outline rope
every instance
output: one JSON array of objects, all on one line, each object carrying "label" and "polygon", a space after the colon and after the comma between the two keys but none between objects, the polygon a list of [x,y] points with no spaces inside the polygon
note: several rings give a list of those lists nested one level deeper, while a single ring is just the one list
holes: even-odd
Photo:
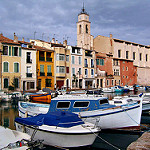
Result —
[{"label": "rope", "polygon": [[96,135],[93,131],[88,128],[86,129],[88,129],[97,137],[109,145],[118,150],[120,150],[120,149],[107,141],[98,135]]}]

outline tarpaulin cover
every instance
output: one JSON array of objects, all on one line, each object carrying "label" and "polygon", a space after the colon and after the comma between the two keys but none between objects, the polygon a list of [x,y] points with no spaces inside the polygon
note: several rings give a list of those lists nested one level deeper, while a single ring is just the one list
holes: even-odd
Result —
[{"label": "tarpaulin cover", "polygon": [[49,112],[46,114],[40,114],[36,116],[27,118],[16,118],[15,121],[16,122],[27,125],[39,126],[44,125],[54,126],[63,127],[70,127],[82,124],[84,124],[84,122],[77,116],[79,115],[70,112],[66,112],[62,111],[64,112],[58,111],[60,112]]}]

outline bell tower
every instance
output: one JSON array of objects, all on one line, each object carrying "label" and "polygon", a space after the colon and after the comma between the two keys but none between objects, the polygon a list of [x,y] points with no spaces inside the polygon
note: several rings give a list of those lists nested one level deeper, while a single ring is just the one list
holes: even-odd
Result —
[{"label": "bell tower", "polygon": [[77,30],[77,46],[83,48],[87,49],[91,49],[93,47],[92,44],[93,46],[93,41],[90,41],[93,39],[93,35],[92,37],[90,33],[90,28],[91,22],[89,20],[89,14],[85,11],[84,4],[83,2],[83,7],[81,11],[78,15]]}]

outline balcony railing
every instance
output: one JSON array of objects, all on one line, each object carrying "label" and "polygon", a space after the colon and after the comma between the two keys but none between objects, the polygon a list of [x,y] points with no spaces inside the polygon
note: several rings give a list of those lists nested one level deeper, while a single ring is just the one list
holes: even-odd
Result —
[{"label": "balcony railing", "polygon": [[45,61],[45,57],[39,57],[39,61]]},{"label": "balcony railing", "polygon": [[52,62],[52,58],[48,57],[47,56],[46,61],[51,62]]},{"label": "balcony railing", "polygon": [[85,67],[88,67],[88,64],[85,64]]},{"label": "balcony railing", "polygon": [[26,77],[32,77],[32,73],[26,73]]},{"label": "balcony railing", "polygon": [[92,54],[88,53],[85,53],[85,57],[86,56],[92,57]]},{"label": "balcony railing", "polygon": [[32,63],[32,59],[26,59],[26,63]]},{"label": "balcony railing", "polygon": [[47,76],[52,76],[52,72],[50,72],[48,73],[47,71]]},{"label": "balcony railing", "polygon": [[45,76],[45,72],[40,72],[40,76]]}]

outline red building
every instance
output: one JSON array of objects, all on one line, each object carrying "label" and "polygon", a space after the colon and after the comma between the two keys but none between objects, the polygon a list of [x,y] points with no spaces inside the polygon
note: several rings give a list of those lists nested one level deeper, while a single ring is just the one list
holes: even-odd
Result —
[{"label": "red building", "polygon": [[133,65],[133,61],[132,60],[120,59],[120,70],[121,84],[122,86],[127,85],[133,85],[137,83],[137,67]]}]

